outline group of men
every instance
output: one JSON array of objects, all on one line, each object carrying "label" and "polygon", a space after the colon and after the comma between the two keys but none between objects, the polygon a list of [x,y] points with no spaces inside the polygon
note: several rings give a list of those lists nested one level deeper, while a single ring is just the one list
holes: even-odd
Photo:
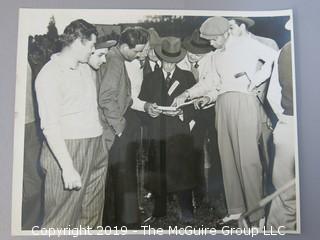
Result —
[{"label": "group of men", "polygon": [[[239,218],[241,214],[255,207],[264,196],[263,179],[265,169],[261,161],[261,149],[265,150],[264,158],[269,159],[266,142],[262,145],[264,129],[271,130],[267,127],[268,119],[264,106],[265,97],[269,78],[280,84],[280,100],[283,111],[278,112],[281,125],[293,122],[291,62],[290,47],[280,51],[279,63],[279,77],[271,77],[278,74],[273,69],[278,57],[274,41],[251,34],[247,29],[255,23],[250,18],[238,18],[210,17],[185,40],[170,36],[161,38],[153,28],[147,30],[141,27],[130,27],[123,30],[118,41],[100,41],[95,26],[83,20],[75,20],[68,25],[61,36],[62,51],[52,56],[50,61],[42,68],[35,81],[35,87],[41,126],[45,139],[42,146],[40,160],[45,177],[44,184],[44,210],[42,227],[90,226],[94,228],[103,224],[139,228],[142,222],[138,199],[137,174],[137,155],[140,127],[147,129],[148,158],[145,176],[145,188],[153,195],[153,215],[144,223],[149,223],[166,215],[168,195],[174,195],[179,205],[178,215],[181,222],[193,223],[195,199],[210,192],[209,187],[215,184],[216,172],[208,171],[221,166],[227,213],[220,218],[223,225]],[[293,189],[290,197],[279,196],[280,200],[272,204],[268,226],[286,225],[289,229],[295,229],[295,193]],[[294,154],[288,157],[283,148],[286,137],[274,137],[276,146],[275,172],[281,170],[287,172],[285,181],[294,178]],[[266,214],[262,208],[249,217],[251,226],[258,226]],[[274,174],[275,188],[279,188],[285,183],[282,174]],[[219,160],[212,162],[207,156],[210,149],[214,149]],[[283,131],[294,132],[293,124],[288,127]]]}]

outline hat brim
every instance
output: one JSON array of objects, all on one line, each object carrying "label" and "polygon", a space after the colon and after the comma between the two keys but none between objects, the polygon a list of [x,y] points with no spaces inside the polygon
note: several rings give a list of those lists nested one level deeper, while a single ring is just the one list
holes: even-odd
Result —
[{"label": "hat brim", "polygon": [[200,32],[200,37],[204,39],[209,40],[209,41],[216,38],[217,36],[221,36],[225,34],[225,33],[213,35],[208,35],[201,33]]},{"label": "hat brim", "polygon": [[236,20],[245,24],[246,24],[247,28],[250,28],[255,25],[255,21],[249,18],[245,17],[232,17],[227,20]]},{"label": "hat brim", "polygon": [[189,52],[193,53],[194,54],[205,54],[211,52],[213,49],[213,47],[209,45],[207,46],[200,47],[195,45],[191,43],[191,37],[188,37],[184,39],[182,44],[185,49]]},{"label": "hat brim", "polygon": [[160,46],[156,46],[154,50],[159,59],[163,60],[170,63],[177,63],[181,61],[184,58],[186,54],[186,50],[183,48],[181,48],[180,54],[177,56],[171,56],[165,55],[162,51],[162,49],[161,44]]},{"label": "hat brim", "polygon": [[110,40],[106,41],[96,44],[95,48],[98,49],[109,48],[115,46],[117,43],[117,41],[113,40]]}]

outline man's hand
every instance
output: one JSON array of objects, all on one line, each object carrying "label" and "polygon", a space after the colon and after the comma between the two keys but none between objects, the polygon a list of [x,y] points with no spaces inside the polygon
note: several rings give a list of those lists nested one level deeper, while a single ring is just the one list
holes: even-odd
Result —
[{"label": "man's hand", "polygon": [[173,117],[183,114],[183,111],[180,109],[175,110],[177,111],[163,111],[162,113],[165,115]]},{"label": "man's hand", "polygon": [[248,92],[254,92],[255,91],[257,87],[251,82],[248,86]]},{"label": "man's hand", "polygon": [[204,96],[200,98],[195,101],[194,104],[195,109],[201,109],[207,105],[208,103],[209,105],[210,99],[208,96]]},{"label": "man's hand", "polygon": [[82,188],[81,178],[77,170],[72,166],[67,166],[69,167],[64,167],[62,170],[62,177],[64,184],[64,188],[67,190],[80,190],[81,186]]},{"label": "man's hand", "polygon": [[159,116],[161,112],[161,110],[157,109],[157,104],[155,103],[150,103],[146,102],[144,106],[145,112],[146,112],[153,118],[155,118]]},{"label": "man's hand", "polygon": [[172,106],[176,107],[179,106],[185,102],[189,97],[189,95],[187,91],[184,92],[175,98],[171,105]]}]

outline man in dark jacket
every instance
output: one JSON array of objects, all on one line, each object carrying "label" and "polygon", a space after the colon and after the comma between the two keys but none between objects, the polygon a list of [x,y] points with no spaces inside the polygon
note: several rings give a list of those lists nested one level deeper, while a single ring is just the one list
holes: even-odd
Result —
[{"label": "man in dark jacket", "polygon": [[139,98],[147,102],[145,106],[146,111],[150,116],[148,125],[151,142],[151,146],[149,150],[149,159],[146,177],[146,182],[145,187],[154,194],[155,205],[152,216],[149,220],[166,215],[166,201],[167,193],[176,193],[180,207],[180,221],[190,222],[193,218],[192,189],[196,186],[195,163],[195,159],[193,156],[193,139],[190,133],[192,128],[193,105],[179,109],[167,109],[162,107],[170,106],[174,98],[196,83],[192,72],[182,70],[175,65],[184,58],[186,51],[181,48],[181,43],[180,39],[173,37],[168,37],[163,39],[161,44],[155,48],[155,52],[162,62],[162,67],[149,74],[143,81]]},{"label": "man in dark jacket", "polygon": [[[110,159],[108,167],[107,194],[114,196],[113,199],[105,204],[104,224],[124,226],[135,228],[139,225],[140,219],[140,215],[138,207],[137,190],[136,161],[136,133],[139,126],[139,122],[135,113],[131,110],[130,106],[132,105],[131,84],[124,61],[132,61],[141,55],[148,40],[148,33],[144,29],[137,27],[131,27],[124,30],[120,36],[119,44],[111,49],[106,58],[106,63],[100,67],[100,78],[101,80],[99,92],[99,104],[102,110],[106,123],[111,131],[105,132],[105,140],[107,145],[110,150]],[[110,216],[114,210],[114,219],[110,220]],[[106,198],[109,201],[110,197]]]}]

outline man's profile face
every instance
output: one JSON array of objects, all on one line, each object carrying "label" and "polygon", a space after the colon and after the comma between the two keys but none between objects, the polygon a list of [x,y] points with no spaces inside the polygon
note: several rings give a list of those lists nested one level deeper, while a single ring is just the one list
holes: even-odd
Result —
[{"label": "man's profile face", "polygon": [[82,40],[82,42],[79,38],[80,44],[78,44],[78,49],[77,49],[79,61],[85,63],[87,63],[88,62],[90,57],[95,50],[96,36],[95,34],[92,34],[90,39],[89,40],[87,39]]},{"label": "man's profile face", "polygon": [[106,62],[106,58],[105,57],[108,51],[108,48],[103,48],[101,49],[96,49],[92,54],[89,59],[89,64],[93,69],[98,70],[102,64]]},{"label": "man's profile face", "polygon": [[126,60],[131,61],[137,58],[143,57],[143,51],[145,47],[145,44],[138,44],[133,48],[128,48],[130,47],[126,44],[124,44],[122,52]]},{"label": "man's profile face", "polygon": [[149,49],[148,54],[149,59],[154,62],[160,61],[159,60],[159,59],[155,53],[154,49]]},{"label": "man's profile face", "polygon": [[148,41],[144,46],[143,50],[142,51],[142,52],[137,55],[138,60],[143,60],[141,61],[145,60],[145,59],[148,55],[149,49],[150,51],[150,45]]},{"label": "man's profile face", "polygon": [[225,45],[226,39],[227,39],[225,35],[226,34],[221,34],[223,35],[219,35],[211,37],[212,38],[208,40],[210,40],[210,45],[217,49],[220,49],[224,47]]}]

